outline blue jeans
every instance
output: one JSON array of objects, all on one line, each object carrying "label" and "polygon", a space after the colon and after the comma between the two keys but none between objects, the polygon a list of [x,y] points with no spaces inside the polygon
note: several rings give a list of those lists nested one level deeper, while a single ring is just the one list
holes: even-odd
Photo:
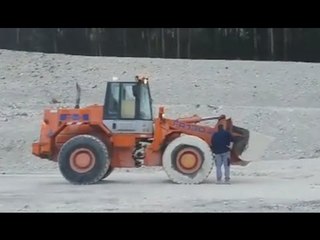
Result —
[{"label": "blue jeans", "polygon": [[215,161],[216,163],[216,173],[217,181],[221,181],[222,177],[222,173],[221,169],[223,164],[224,168],[225,180],[228,181],[230,180],[230,152],[226,152],[226,153],[217,154],[215,155],[216,157]]}]

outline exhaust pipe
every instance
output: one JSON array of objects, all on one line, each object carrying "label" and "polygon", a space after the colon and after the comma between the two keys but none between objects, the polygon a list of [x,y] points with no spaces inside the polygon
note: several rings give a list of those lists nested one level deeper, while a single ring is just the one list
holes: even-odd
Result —
[{"label": "exhaust pipe", "polygon": [[77,89],[76,102],[75,109],[79,109],[80,108],[80,104],[81,90],[80,86],[76,81],[76,91]]}]

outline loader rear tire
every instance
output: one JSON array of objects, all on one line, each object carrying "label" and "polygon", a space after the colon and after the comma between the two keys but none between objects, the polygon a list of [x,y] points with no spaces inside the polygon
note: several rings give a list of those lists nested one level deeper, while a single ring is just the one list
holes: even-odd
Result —
[{"label": "loader rear tire", "polygon": [[105,176],[108,171],[110,167],[110,162],[107,149],[104,143],[96,137],[89,135],[78,135],[80,136],[73,137],[62,146],[60,151],[58,157],[59,168],[61,172],[65,179],[74,184],[93,184],[101,180]]},{"label": "loader rear tire", "polygon": [[113,172],[114,168],[113,167],[109,167],[109,169],[108,170],[102,178],[101,180],[105,179],[106,178]]},{"label": "loader rear tire", "polygon": [[168,176],[170,180],[176,183],[183,184],[198,184],[203,182],[208,177],[211,172],[214,165],[214,156],[210,148],[207,143],[203,140],[197,137],[193,136],[186,135],[177,138],[172,141],[166,148],[163,154],[162,161],[163,167]]}]

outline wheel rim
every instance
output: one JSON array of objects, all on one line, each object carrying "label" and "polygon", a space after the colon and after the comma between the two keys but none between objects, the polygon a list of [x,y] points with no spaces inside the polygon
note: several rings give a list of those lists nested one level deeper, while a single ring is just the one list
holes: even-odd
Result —
[{"label": "wheel rim", "polygon": [[82,173],[90,171],[93,167],[95,163],[96,160],[94,154],[89,149],[83,148],[81,148],[76,150],[71,154],[70,159],[70,165],[73,170],[79,173]]},{"label": "wheel rim", "polygon": [[187,147],[189,148],[185,148],[178,152],[178,153],[176,157],[176,162],[177,170],[181,171],[180,172],[188,174],[197,172],[200,169],[202,161],[203,161],[202,157],[198,151],[196,149]]}]

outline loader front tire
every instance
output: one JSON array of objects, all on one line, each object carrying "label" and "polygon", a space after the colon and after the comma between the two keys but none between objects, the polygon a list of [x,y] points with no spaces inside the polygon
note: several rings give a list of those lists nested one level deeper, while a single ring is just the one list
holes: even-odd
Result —
[{"label": "loader front tire", "polygon": [[59,168],[61,172],[65,179],[74,184],[93,184],[101,180],[105,176],[108,171],[110,167],[110,162],[107,149],[104,143],[96,137],[89,135],[80,135],[69,139],[61,148],[58,157]]},{"label": "loader front tire", "polygon": [[176,183],[183,184],[198,184],[206,180],[211,172],[214,165],[214,156],[210,148],[207,143],[203,140],[197,137],[193,136],[186,135],[177,138],[172,141],[166,148],[163,154],[162,161],[163,167],[169,178],[171,180]]}]

